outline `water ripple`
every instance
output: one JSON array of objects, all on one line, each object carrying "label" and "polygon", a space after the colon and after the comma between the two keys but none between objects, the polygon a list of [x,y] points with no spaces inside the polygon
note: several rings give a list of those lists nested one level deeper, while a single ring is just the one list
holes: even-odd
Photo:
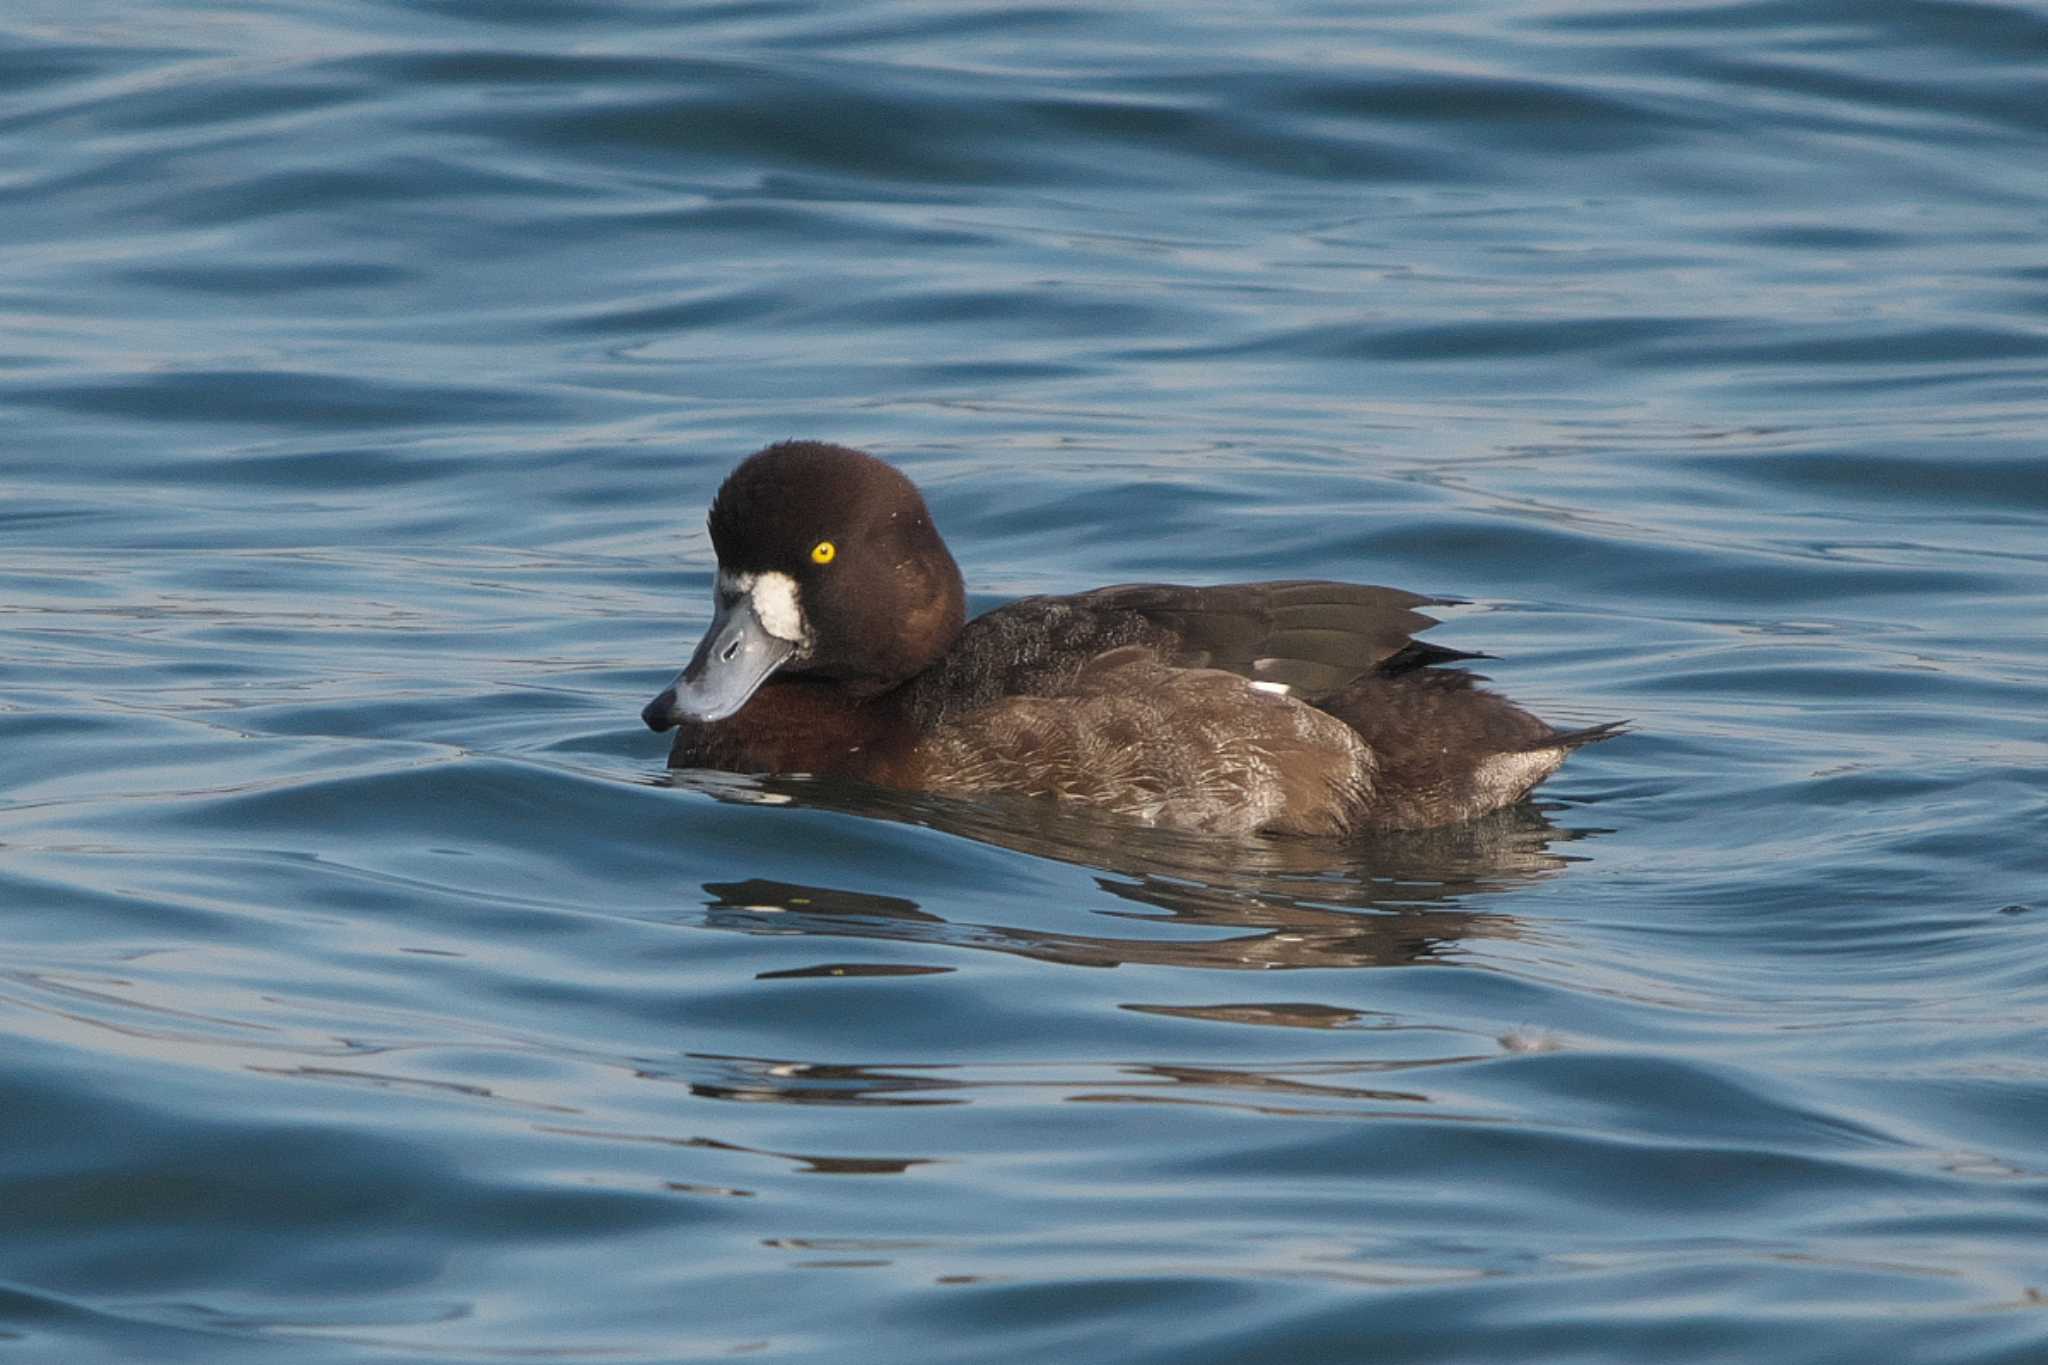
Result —
[{"label": "water ripple", "polygon": [[[121,16],[30,0],[0,16],[1,213],[0,903],[13,913],[0,991],[0,1199],[10,1214],[0,1333],[24,1360],[680,1359],[1621,1361],[1922,1359],[2002,1365],[2048,1355],[2044,1106],[2048,645],[2044,16],[2014,3],[1539,3],[1428,9],[615,3],[146,5]],[[1578,756],[1532,806],[1458,830],[1352,842],[1195,840],[1016,801],[956,802],[808,780],[671,775],[636,714],[706,622],[713,565],[702,510],[734,458],[789,435],[872,446],[919,479],[982,607],[1112,581],[1332,576],[1462,597],[1433,638],[1481,652],[1495,685],[1561,724],[1633,716],[1632,736]]]}]

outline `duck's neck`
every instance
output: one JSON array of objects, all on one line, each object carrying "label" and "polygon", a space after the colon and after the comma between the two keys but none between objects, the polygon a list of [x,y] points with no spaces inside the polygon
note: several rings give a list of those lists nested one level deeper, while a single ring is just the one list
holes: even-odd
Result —
[{"label": "duck's neck", "polygon": [[699,767],[733,772],[839,774],[862,770],[871,765],[876,747],[888,733],[899,710],[895,694],[859,697],[837,682],[786,675],[768,680],[736,715],[711,723],[685,721],[678,724],[669,761],[671,767]]}]

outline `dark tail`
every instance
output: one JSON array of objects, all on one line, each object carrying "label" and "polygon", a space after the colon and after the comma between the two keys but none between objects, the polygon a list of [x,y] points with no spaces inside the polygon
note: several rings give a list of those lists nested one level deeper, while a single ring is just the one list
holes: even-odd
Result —
[{"label": "dark tail", "polygon": [[1565,731],[1554,731],[1538,743],[1529,746],[1532,750],[1559,747],[1573,749],[1587,744],[1599,742],[1628,732],[1627,727],[1633,722],[1626,720],[1602,723],[1578,729]]},{"label": "dark tail", "polygon": [[1401,649],[1378,664],[1373,672],[1384,677],[1399,676],[1424,668],[1467,660],[1496,658],[1490,654],[1460,650],[1444,646],[1411,640]]}]

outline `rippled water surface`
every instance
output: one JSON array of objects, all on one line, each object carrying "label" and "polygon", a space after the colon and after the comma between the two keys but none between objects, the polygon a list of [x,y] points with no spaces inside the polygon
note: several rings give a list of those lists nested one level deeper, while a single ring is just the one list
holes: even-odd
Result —
[{"label": "rippled water surface", "polygon": [[[2048,9],[1995,2],[1219,6],[262,0],[223,6],[15,0],[0,10],[0,1088],[0,1359],[30,1361],[882,1361],[2038,1361],[2048,1356]],[[1533,804],[1468,828],[1350,843],[1208,844],[1017,803],[956,803],[798,781],[672,779],[636,711],[682,660],[709,613],[704,504],[732,460],[799,434],[873,448],[922,482],[980,606],[1116,581],[1331,576],[1469,597],[1437,634],[1553,722],[1633,718],[1632,735],[1581,753]]]}]

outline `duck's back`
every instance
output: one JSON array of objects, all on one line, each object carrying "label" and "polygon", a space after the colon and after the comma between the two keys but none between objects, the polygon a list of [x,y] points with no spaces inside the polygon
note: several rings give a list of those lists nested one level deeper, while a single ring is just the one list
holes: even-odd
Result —
[{"label": "duck's back", "polygon": [[1549,726],[1476,685],[1471,674],[1438,671],[1433,665],[1478,656],[1418,642],[1413,635],[1437,623],[1417,608],[1442,601],[1393,589],[1312,580],[1197,587],[1127,584],[1073,596],[1026,598],[971,621],[943,661],[909,687],[905,700],[922,736],[902,776],[907,785],[945,792],[1001,791],[1064,797],[1152,823],[1212,832],[1338,833],[1366,826],[1410,826],[1464,818],[1508,804],[1556,769],[1567,747]]}]

